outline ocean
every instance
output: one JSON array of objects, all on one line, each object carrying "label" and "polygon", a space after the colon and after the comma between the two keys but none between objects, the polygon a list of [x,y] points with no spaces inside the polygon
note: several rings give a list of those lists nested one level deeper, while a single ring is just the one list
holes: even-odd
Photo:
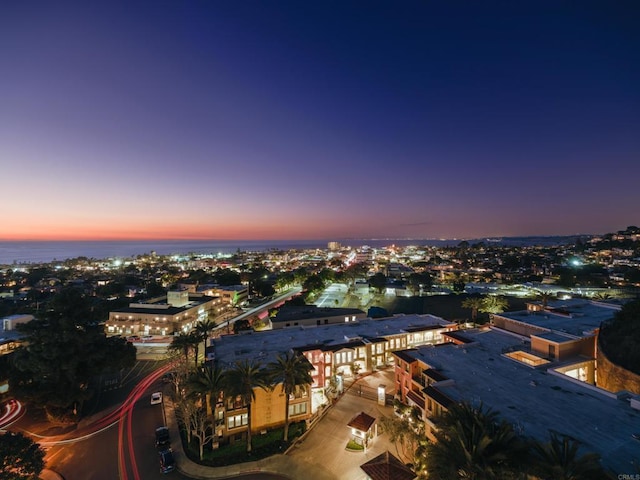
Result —
[{"label": "ocean", "polygon": [[[159,255],[210,254],[231,254],[239,251],[267,251],[273,249],[281,250],[327,248],[328,240],[282,240],[260,241],[233,240],[223,241],[161,240],[153,241],[0,241],[0,265],[13,265],[46,263],[80,257],[86,257],[91,259],[130,258],[154,252]],[[359,247],[365,245],[375,248],[379,248],[392,245],[401,246],[415,245],[420,246],[454,246],[459,244],[462,239],[405,239],[379,238],[377,239],[336,239],[343,246]],[[552,246],[573,242],[578,236],[565,236],[539,237],[509,237],[497,239],[466,239],[471,244],[482,241],[495,246],[518,246],[535,245]]]}]

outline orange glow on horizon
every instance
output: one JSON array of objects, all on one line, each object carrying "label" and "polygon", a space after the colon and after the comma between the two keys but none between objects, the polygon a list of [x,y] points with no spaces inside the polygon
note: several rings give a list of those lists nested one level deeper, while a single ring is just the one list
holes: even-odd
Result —
[{"label": "orange glow on horizon", "polygon": [[147,241],[168,240],[203,241],[210,240],[217,241],[240,240],[315,240],[329,238],[341,238],[358,235],[350,228],[342,228],[338,225],[331,225],[328,229],[325,222],[314,223],[292,222],[292,225],[225,225],[225,228],[206,228],[190,225],[164,226],[160,228],[146,225],[138,225],[134,228],[126,228],[122,226],[114,228],[101,228],[94,226],[60,228],[62,227],[50,228],[45,227],[13,229],[13,233],[0,232],[0,241],[26,242],[33,241]]}]

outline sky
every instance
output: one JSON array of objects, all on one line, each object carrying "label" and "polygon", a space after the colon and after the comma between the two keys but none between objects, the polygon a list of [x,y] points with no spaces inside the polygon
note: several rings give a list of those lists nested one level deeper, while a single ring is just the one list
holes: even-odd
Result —
[{"label": "sky", "polygon": [[0,5],[0,240],[457,238],[614,232],[640,223],[640,6],[636,1],[309,1],[107,1],[85,2],[4,0]]}]

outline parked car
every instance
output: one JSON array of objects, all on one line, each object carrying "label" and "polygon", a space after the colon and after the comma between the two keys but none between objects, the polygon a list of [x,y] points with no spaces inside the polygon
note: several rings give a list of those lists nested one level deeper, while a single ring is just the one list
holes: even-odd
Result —
[{"label": "parked car", "polygon": [[153,392],[151,396],[151,405],[161,404],[162,402],[162,393],[160,392]]},{"label": "parked car", "polygon": [[156,443],[156,447],[164,449],[170,445],[170,440],[169,429],[164,426],[155,429]]},{"label": "parked car", "polygon": [[169,447],[168,449],[160,451],[159,454],[160,469],[161,473],[169,473],[175,469],[175,461],[172,450]]}]

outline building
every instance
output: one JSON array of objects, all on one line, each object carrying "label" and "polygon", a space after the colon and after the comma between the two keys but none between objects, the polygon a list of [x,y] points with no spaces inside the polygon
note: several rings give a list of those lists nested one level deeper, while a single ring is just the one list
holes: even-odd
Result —
[{"label": "building", "polygon": [[359,467],[367,474],[367,480],[414,480],[416,477],[415,473],[408,467],[388,451],[383,453],[363,464]]},{"label": "building", "polygon": [[240,305],[248,299],[248,287],[244,285],[228,285],[226,286],[214,284],[205,284],[197,287],[197,292],[204,295],[214,297],[218,297],[222,300],[222,304],[234,306]]},{"label": "building", "polygon": [[341,246],[340,242],[334,241],[329,241],[327,245],[328,250],[333,251],[335,251],[340,250]]},{"label": "building", "polygon": [[[207,351],[207,357],[218,363],[223,369],[232,367],[237,361],[253,360],[265,365],[274,361],[278,355],[290,351],[295,351],[305,355],[313,367],[312,373],[313,383],[297,398],[291,399],[290,412],[292,421],[310,421],[344,388],[343,379],[358,373],[365,373],[394,364],[393,351],[424,345],[435,344],[447,341],[444,333],[456,329],[457,325],[431,315],[401,315],[382,319],[367,319],[335,325],[290,328],[225,336],[214,339]],[[284,396],[277,386],[273,391],[256,390],[256,399],[252,407],[252,431],[258,432],[284,423]],[[228,401],[219,412],[217,432],[221,440],[243,435],[247,428],[246,407],[238,403]],[[234,419],[230,424],[229,417]]]},{"label": "building", "polygon": [[20,345],[21,334],[16,329],[16,325],[27,323],[35,318],[33,315],[25,314],[17,314],[2,318],[0,324],[0,356],[9,353]]},{"label": "building", "polygon": [[610,319],[621,309],[621,305],[578,299],[551,302],[547,305],[540,302],[527,303],[527,310],[491,315],[491,325],[496,328],[523,336],[531,341],[524,347],[515,349],[509,354],[515,359],[535,364],[552,363],[559,365],[563,373],[591,384],[596,384],[597,335],[601,324]]},{"label": "building", "polygon": [[8,357],[7,355],[20,346],[22,334],[15,329],[18,324],[24,324],[34,319],[34,315],[24,314],[16,314],[0,319],[0,395],[7,393],[9,391],[8,374]]},{"label": "building", "polygon": [[169,291],[166,296],[157,297],[140,303],[131,303],[128,307],[110,312],[109,319],[105,324],[105,328],[108,335],[172,335],[181,332],[188,332],[199,321],[205,320],[220,301],[218,297],[211,297],[200,294],[194,294],[187,291]]},{"label": "building", "polygon": [[466,340],[457,344],[449,343],[434,347],[419,347],[393,353],[396,358],[395,371],[397,394],[403,402],[418,409],[424,418],[428,437],[433,438],[433,431],[437,428],[432,418],[445,411],[454,403],[466,401],[474,405],[483,405],[499,412],[500,416],[512,424],[518,433],[541,440],[547,440],[551,431],[580,441],[584,450],[599,453],[604,466],[618,472],[628,471],[632,460],[637,460],[638,446],[637,434],[640,423],[640,400],[625,392],[614,394],[571,378],[551,368],[545,363],[536,365],[514,359],[507,354],[519,347],[526,338],[493,329],[458,331]]},{"label": "building", "polygon": [[305,327],[335,324],[342,324],[352,322],[366,318],[366,314],[361,310],[353,308],[338,308],[318,307],[314,305],[304,305],[302,306],[284,306],[279,309],[274,317],[270,317],[271,329],[278,329],[303,326]]}]

